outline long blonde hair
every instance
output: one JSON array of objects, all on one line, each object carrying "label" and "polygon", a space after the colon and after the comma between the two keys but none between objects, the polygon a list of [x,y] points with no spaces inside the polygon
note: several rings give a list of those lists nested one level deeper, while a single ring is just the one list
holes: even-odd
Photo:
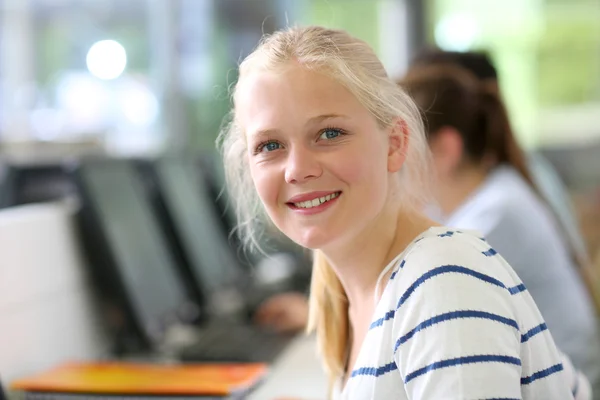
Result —
[{"label": "long blonde hair", "polygon": [[[275,71],[294,61],[303,67],[324,74],[346,87],[373,116],[381,127],[388,127],[401,120],[409,135],[406,160],[398,176],[400,187],[406,189],[398,194],[400,204],[404,207],[420,207],[427,199],[429,177],[429,152],[419,111],[409,96],[390,79],[383,66],[369,45],[343,31],[313,26],[288,28],[263,38],[254,52],[241,63],[238,83],[233,91],[234,106],[226,125],[222,129],[218,140],[223,156],[227,183],[239,220],[238,233],[245,244],[257,245],[258,224],[269,221],[255,189],[248,169],[248,152],[245,133],[236,119],[236,89],[250,72],[261,71]],[[335,272],[322,252],[316,250],[314,254],[313,271],[311,286],[308,332],[316,331],[319,347],[326,370],[331,380],[337,379],[345,370],[349,336],[348,301],[344,290]]]}]

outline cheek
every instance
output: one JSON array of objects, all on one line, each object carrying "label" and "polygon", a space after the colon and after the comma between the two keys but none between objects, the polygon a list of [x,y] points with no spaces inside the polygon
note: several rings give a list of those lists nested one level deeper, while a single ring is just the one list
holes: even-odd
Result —
[{"label": "cheek", "polygon": [[365,192],[365,195],[374,195],[373,191],[378,187],[385,184],[387,175],[387,157],[382,153],[380,148],[373,146],[360,146],[350,154],[346,154],[342,162],[336,163],[336,167],[341,178],[347,183],[361,186],[365,189],[368,188],[369,192]]},{"label": "cheek", "polygon": [[258,195],[261,201],[267,210],[277,205],[278,194],[279,190],[279,184],[275,175],[268,167],[257,165],[250,165],[250,171],[253,182]]}]

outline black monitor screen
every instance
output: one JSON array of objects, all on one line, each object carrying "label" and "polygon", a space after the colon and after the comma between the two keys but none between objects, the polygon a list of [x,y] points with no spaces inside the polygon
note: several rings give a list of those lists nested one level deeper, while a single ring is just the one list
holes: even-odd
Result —
[{"label": "black monitor screen", "polygon": [[202,187],[199,178],[199,172],[193,160],[189,160],[185,159],[162,159],[157,164],[157,173],[167,206],[179,231],[182,243],[190,259],[191,266],[204,288],[210,292],[235,285],[241,271],[239,263],[228,242],[227,234],[223,229],[218,210],[210,194],[208,187]]},{"label": "black monitor screen", "polygon": [[108,163],[91,164],[84,167],[82,173],[91,198],[95,203],[100,222],[116,262],[120,275],[133,307],[144,327],[151,336],[155,336],[155,329],[162,329],[176,317],[176,312],[187,302],[185,290],[177,274],[173,259],[164,241],[159,227],[135,169],[128,163],[116,161]]}]

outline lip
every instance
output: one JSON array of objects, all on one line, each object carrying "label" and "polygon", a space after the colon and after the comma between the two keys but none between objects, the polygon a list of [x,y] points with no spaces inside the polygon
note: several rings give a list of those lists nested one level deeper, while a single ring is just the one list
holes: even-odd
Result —
[{"label": "lip", "polygon": [[[339,199],[342,195],[341,191],[326,192],[313,192],[301,195],[296,196],[289,200],[295,200],[287,203],[287,205],[292,211],[301,215],[308,216],[318,214],[326,210],[336,204]],[[304,208],[296,207],[293,203],[312,200],[321,197],[326,196],[334,193],[340,193],[335,198],[325,202],[317,206],[309,208]]]},{"label": "lip", "polygon": [[336,193],[341,193],[341,191],[317,191],[313,192],[297,195],[291,198],[287,201],[288,205],[290,203],[298,203],[306,201],[311,201],[315,199]]}]

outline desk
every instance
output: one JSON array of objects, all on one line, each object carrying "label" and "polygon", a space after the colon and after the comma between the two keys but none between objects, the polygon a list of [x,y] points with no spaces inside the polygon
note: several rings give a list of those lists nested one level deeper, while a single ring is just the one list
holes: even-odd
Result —
[{"label": "desk", "polygon": [[[247,400],[274,400],[287,397],[305,400],[325,400],[327,392],[327,380],[316,353],[316,341],[314,337],[300,336],[292,342],[271,368],[270,374],[262,384],[249,396]],[[8,392],[9,399],[17,400],[16,394]]]},{"label": "desk", "polygon": [[250,396],[248,400],[273,400],[283,397],[294,397],[305,400],[325,400],[327,393],[327,380],[316,352],[316,339],[312,336],[300,336],[284,352],[271,368],[271,372],[263,384]]}]

